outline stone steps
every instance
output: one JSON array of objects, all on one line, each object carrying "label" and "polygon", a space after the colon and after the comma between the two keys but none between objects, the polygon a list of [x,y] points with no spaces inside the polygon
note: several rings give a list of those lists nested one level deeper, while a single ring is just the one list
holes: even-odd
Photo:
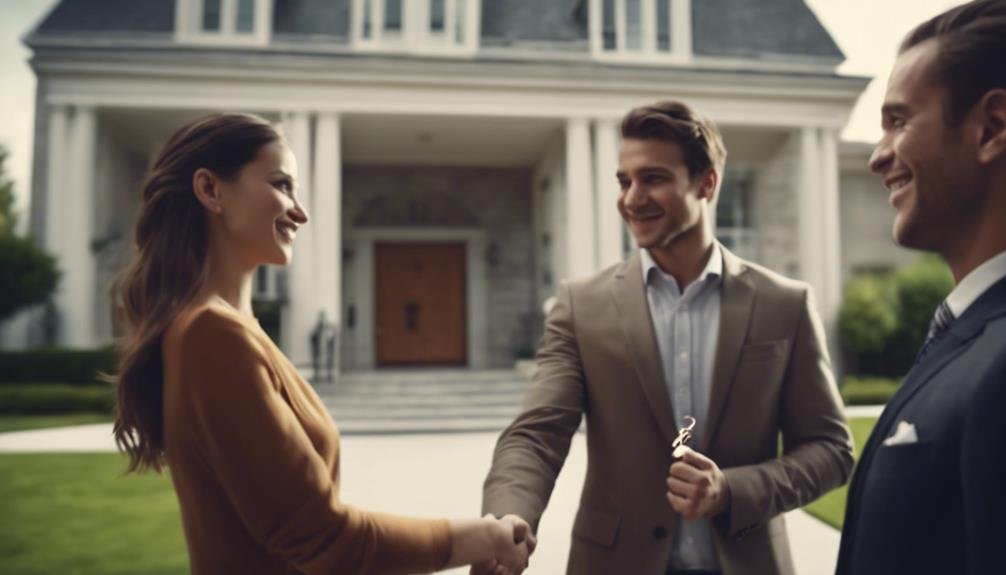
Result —
[{"label": "stone steps", "polygon": [[318,383],[314,387],[337,423],[342,434],[437,433],[483,431],[502,431],[518,413],[523,394],[529,384],[528,378],[513,370],[498,370],[480,371],[456,369],[445,370],[417,369],[413,370],[387,370],[368,372],[351,372],[341,375],[336,383]]}]

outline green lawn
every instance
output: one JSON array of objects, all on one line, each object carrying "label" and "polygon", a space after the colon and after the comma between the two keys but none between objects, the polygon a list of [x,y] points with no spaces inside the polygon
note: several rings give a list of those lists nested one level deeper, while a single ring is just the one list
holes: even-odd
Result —
[{"label": "green lawn", "polygon": [[73,414],[35,415],[0,415],[0,433],[4,432],[51,428],[95,423],[112,422],[112,416],[105,414],[77,413]]},{"label": "green lawn", "polygon": [[[0,570],[5,574],[27,575],[57,573],[72,575],[108,575],[143,573],[147,575],[185,574],[188,570],[188,562],[176,499],[168,476],[149,475],[120,477],[125,465],[124,457],[117,454],[1,454],[0,459],[0,501],[4,502],[3,518],[0,522]],[[841,487],[805,508],[809,513],[837,527],[841,527],[846,497],[846,487]],[[850,421],[855,439],[857,458],[875,422],[873,418],[855,418]],[[13,424],[13,418],[3,418],[2,423]],[[41,418],[28,418],[41,425]]]},{"label": "green lawn", "polygon": [[[808,513],[841,530],[843,524],[848,485],[845,485],[827,494],[804,508]],[[849,423],[854,437],[855,451],[855,457],[857,461],[875,423],[876,418],[850,418]]]},{"label": "green lawn", "polygon": [[58,573],[70,575],[126,574],[167,575],[188,573],[188,562],[176,499],[168,477],[153,475],[120,477],[126,460],[117,454],[0,454],[0,499],[3,503],[3,518],[0,522],[0,571],[6,574],[28,575]]}]

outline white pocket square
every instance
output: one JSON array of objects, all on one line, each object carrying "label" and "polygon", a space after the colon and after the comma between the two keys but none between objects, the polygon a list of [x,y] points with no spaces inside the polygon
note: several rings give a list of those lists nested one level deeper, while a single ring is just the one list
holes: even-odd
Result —
[{"label": "white pocket square", "polygon": [[914,424],[903,420],[899,422],[894,433],[883,441],[883,446],[893,446],[898,445],[913,444],[918,442],[918,438]]}]

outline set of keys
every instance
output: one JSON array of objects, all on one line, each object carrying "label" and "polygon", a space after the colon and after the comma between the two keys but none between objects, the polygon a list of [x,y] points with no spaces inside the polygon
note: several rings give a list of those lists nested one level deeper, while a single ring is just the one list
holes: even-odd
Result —
[{"label": "set of keys", "polygon": [[688,443],[693,438],[693,430],[696,424],[696,418],[687,415],[683,417],[687,424],[685,427],[680,428],[677,436],[672,444],[672,457],[675,459],[681,459],[683,456]]}]

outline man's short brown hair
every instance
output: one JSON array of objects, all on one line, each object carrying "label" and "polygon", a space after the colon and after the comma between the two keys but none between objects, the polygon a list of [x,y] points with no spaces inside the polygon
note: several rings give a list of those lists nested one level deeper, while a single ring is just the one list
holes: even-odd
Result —
[{"label": "man's short brown hair", "polygon": [[668,100],[632,109],[624,117],[621,124],[621,135],[623,139],[655,139],[671,141],[678,144],[681,148],[690,178],[694,178],[712,168],[721,177],[727,154],[719,130],[713,122],[701,116],[693,109],[682,101]]},{"label": "man's short brown hair", "polygon": [[1006,0],[975,0],[951,9],[919,25],[902,42],[899,53],[904,52],[921,43],[934,38],[938,43],[936,56],[930,74],[931,79],[947,89],[948,97],[944,111],[945,122],[951,126],[958,125],[977,102],[990,90],[1006,87]]}]

